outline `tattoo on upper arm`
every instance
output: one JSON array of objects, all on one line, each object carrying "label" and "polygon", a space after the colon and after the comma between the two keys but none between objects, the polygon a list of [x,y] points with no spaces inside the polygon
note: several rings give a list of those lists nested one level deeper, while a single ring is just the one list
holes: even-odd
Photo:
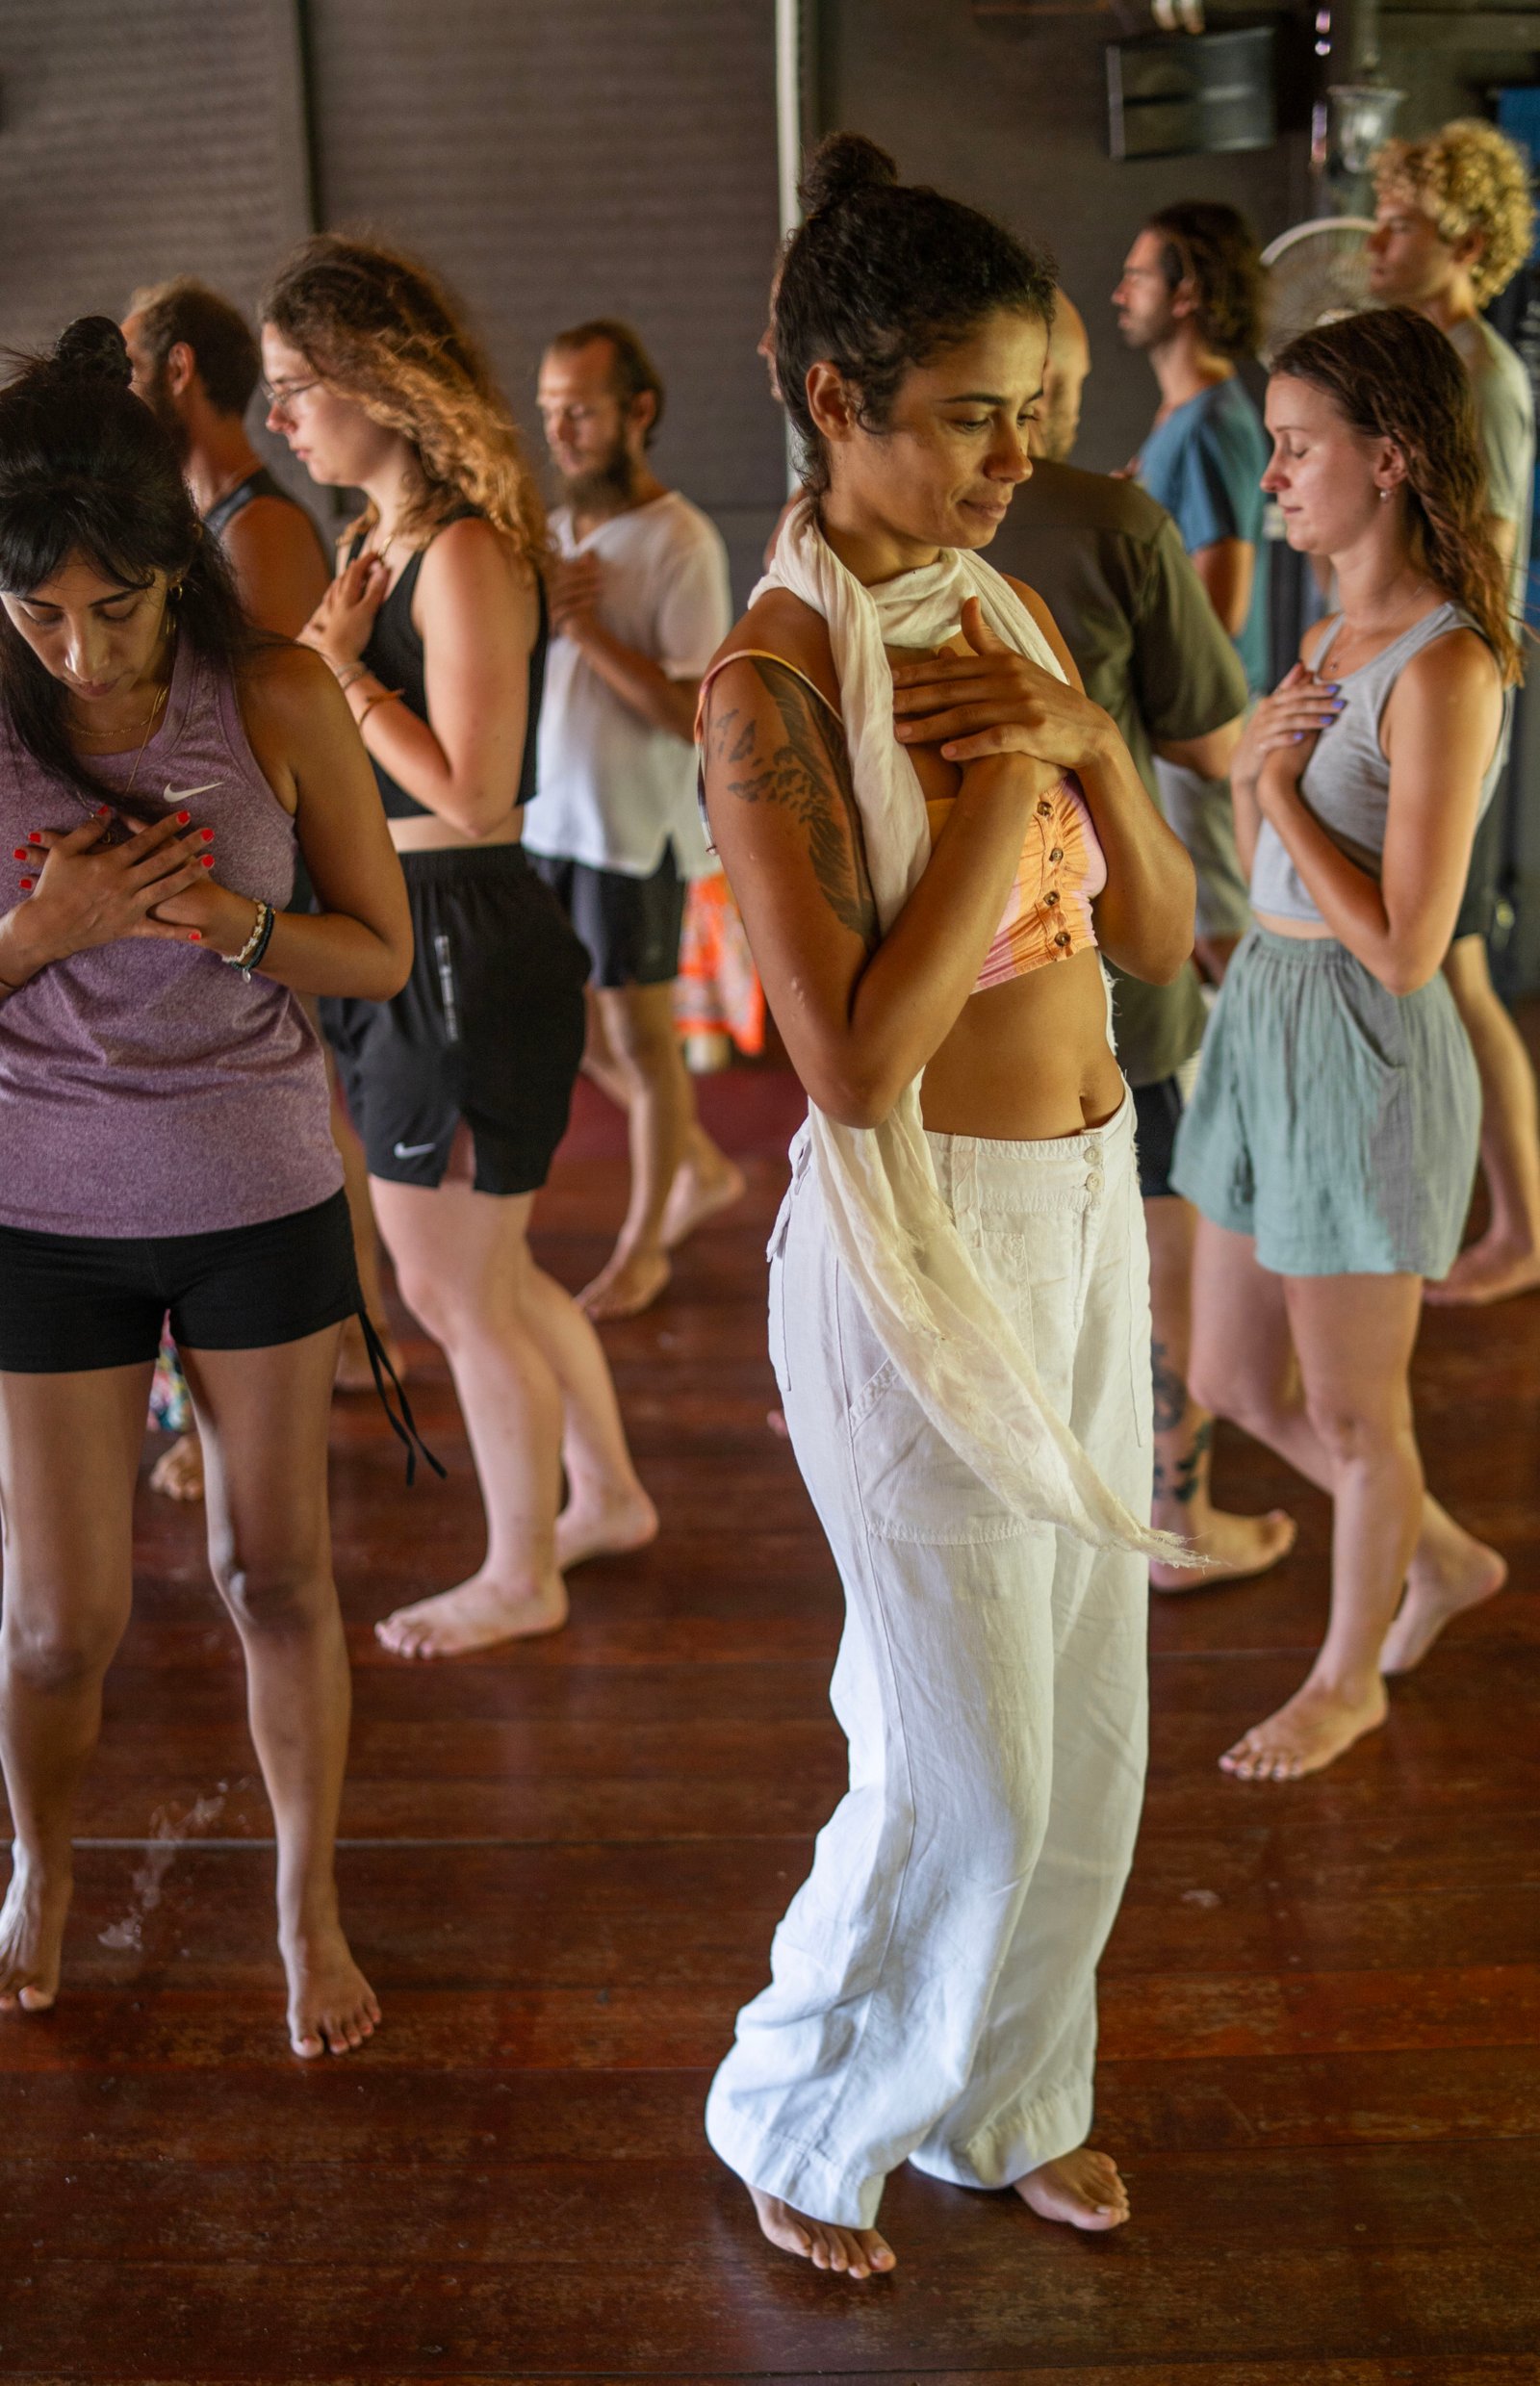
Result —
[{"label": "tattoo on upper arm", "polygon": [[880,939],[849,757],[833,716],[795,673],[769,657],[747,657],[775,704],[781,731],[778,738],[737,707],[711,707],[708,724],[708,753],[729,792],[744,803],[778,805],[790,811],[807,832],[810,862],[822,895],[839,922],[860,936],[869,951]]}]

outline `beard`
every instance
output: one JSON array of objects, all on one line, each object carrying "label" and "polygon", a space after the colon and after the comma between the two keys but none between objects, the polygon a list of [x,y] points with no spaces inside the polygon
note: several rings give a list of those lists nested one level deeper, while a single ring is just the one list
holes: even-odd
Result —
[{"label": "beard", "polygon": [[578,512],[603,512],[621,509],[634,499],[638,475],[622,439],[617,439],[607,452],[576,474],[560,475],[563,500]]},{"label": "beard", "polygon": [[188,427],[176,410],[162,367],[144,393],[143,401],[171,442],[178,466],[185,471],[191,453],[192,440]]}]

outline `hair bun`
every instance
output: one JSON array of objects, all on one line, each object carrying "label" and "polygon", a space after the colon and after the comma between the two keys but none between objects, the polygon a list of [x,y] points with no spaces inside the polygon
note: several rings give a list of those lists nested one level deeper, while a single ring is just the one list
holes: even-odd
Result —
[{"label": "hair bun", "polygon": [[119,325],[105,316],[95,315],[77,319],[67,325],[55,345],[50,360],[55,369],[77,378],[126,391],[132,384],[132,367]]},{"label": "hair bun", "polygon": [[809,217],[870,192],[898,186],[898,170],[892,157],[870,140],[858,134],[838,131],[823,139],[806,163],[797,192],[805,215]]}]

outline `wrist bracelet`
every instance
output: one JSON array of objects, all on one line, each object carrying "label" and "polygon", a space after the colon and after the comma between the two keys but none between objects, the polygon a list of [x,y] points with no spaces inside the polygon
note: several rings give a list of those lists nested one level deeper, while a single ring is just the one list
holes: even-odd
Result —
[{"label": "wrist bracelet", "polygon": [[266,918],[255,950],[245,967],[244,974],[248,982],[252,970],[259,966],[264,958],[271,937],[278,913],[272,905],[264,905]]},{"label": "wrist bracelet", "polygon": [[369,675],[369,667],[361,658],[340,665],[332,662],[331,667],[340,688],[346,693],[358,680]]},{"label": "wrist bracelet", "polygon": [[275,915],[272,907],[262,899],[254,899],[256,915],[252,930],[241,950],[234,956],[222,956],[225,965],[239,968],[247,983],[250,979],[252,970],[261,958],[270,937]]},{"label": "wrist bracelet", "polygon": [[360,711],[354,715],[355,721],[360,730],[372,711],[378,706],[387,702],[398,700],[404,692],[398,689],[393,690],[381,687],[378,691],[368,698]]}]

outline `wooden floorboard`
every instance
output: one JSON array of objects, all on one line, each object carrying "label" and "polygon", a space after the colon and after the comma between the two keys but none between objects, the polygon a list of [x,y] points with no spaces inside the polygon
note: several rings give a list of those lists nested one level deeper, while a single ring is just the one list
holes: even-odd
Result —
[{"label": "wooden floorboard", "polygon": [[[1156,1601],[1150,1788],[1134,1875],[1105,1963],[1098,2135],[1125,2158],[1137,2218],[1107,2241],[1049,2229],[1014,2203],[895,2176],[883,2213],[904,2259],[899,2274],[858,2291],[768,2252],[700,2131],[704,2091],[843,1776],[827,1687],[839,1629],[837,1584],[788,1452],[767,1428],[762,1248],[784,1178],[787,1089],[748,1077],[708,1090],[715,1124],[749,1165],[749,1200],[684,1252],[666,1300],[606,1335],[637,1455],[666,1523],[653,1550],[576,1574],[572,1627],[550,1641],[437,1670],[398,1664],[372,1638],[379,1614],[471,1569],[481,1550],[463,1431],[442,1364],[413,1338],[413,1399],[451,1478],[410,1491],[372,1402],[339,1401],[333,1429],[336,1549],[357,1698],[340,1868],[350,1927],[387,2011],[380,2036],[360,2055],[303,2067],[286,2053],[270,1925],[271,1825],[249,1752],[237,1649],[210,1590],[197,1515],[141,1499],[136,1615],[109,1683],[103,1743],[84,1797],[65,1996],[48,2018],[0,2017],[0,2370],[7,2386],[230,2386],[657,2380],[1118,2386],[1540,2386],[1540,1301],[1428,1317],[1416,1362],[1420,1421],[1433,1488],[1510,1555],[1515,1581],[1394,1692],[1390,1724],[1320,1781],[1282,1789],[1228,1782],[1218,1753],[1297,1680],[1325,1616],[1326,1507],[1235,1434],[1220,1435],[1220,1487],[1235,1503],[1295,1507],[1298,1548],[1268,1581]],[[620,1206],[614,1130],[586,1102],[538,1219],[545,1257],[571,1283],[592,1271]]]}]

